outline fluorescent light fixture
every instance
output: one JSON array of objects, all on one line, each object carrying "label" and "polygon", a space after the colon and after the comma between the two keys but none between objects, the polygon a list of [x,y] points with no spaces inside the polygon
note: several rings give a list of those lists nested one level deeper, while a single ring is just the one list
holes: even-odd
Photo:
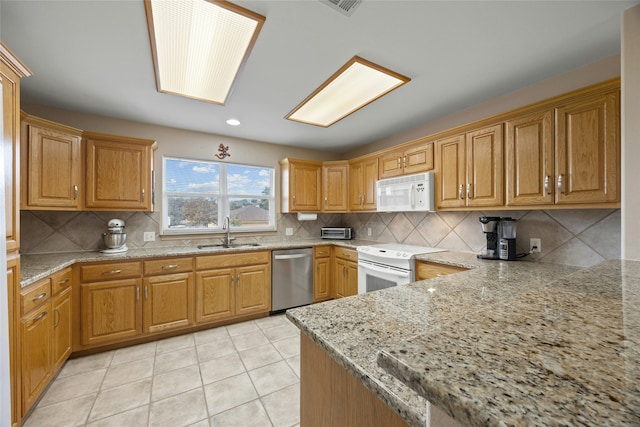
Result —
[{"label": "fluorescent light fixture", "polygon": [[338,121],[411,80],[407,77],[399,74],[359,57],[355,56],[325,82],[291,112],[287,115],[286,119],[324,127],[328,127]]},{"label": "fluorescent light fixture", "polygon": [[145,0],[145,7],[153,56],[158,91],[221,104],[225,103],[240,69],[246,61],[264,23],[265,17],[226,1],[214,0]]},{"label": "fluorescent light fixture", "polygon": [[227,124],[232,126],[236,126],[240,125],[240,121],[236,119],[229,119],[225,121]]}]

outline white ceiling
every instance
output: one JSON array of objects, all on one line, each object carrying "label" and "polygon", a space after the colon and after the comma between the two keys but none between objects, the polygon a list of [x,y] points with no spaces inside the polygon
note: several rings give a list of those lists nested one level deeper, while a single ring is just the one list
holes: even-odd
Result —
[{"label": "white ceiling", "polygon": [[[418,1],[364,0],[350,18],[315,0],[240,0],[235,3],[266,16],[266,23],[226,105],[222,106],[157,92],[144,9],[143,0],[108,1],[2,0],[0,4],[0,37],[35,74],[22,82],[22,102],[222,135],[342,153],[475,104],[620,52],[620,12],[640,1]],[[284,116],[355,54],[412,78],[409,83],[326,129],[285,120]],[[239,118],[241,126],[231,127],[224,122],[229,118]]]}]

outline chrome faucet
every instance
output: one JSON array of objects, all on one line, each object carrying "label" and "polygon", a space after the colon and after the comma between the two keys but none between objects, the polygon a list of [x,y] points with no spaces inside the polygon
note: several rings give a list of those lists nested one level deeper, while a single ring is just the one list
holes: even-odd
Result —
[{"label": "chrome faucet", "polygon": [[234,239],[235,241],[235,237],[231,237],[230,234],[230,216],[226,216],[225,219],[223,226],[223,229],[226,230],[226,240],[223,245],[229,246]]}]

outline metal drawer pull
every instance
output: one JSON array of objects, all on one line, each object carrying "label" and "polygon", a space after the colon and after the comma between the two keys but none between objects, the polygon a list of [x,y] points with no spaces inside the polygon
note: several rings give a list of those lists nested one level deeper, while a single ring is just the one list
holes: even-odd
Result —
[{"label": "metal drawer pull", "polygon": [[63,285],[69,282],[70,279],[69,278],[65,278],[65,279],[59,282],[57,282],[61,285]]},{"label": "metal drawer pull", "polygon": [[118,269],[116,269],[114,270],[105,271],[101,274],[106,275],[118,274],[122,272],[122,270]]},{"label": "metal drawer pull", "polygon": [[145,300],[148,299],[148,288],[146,285],[144,288],[144,298]]},{"label": "metal drawer pull", "polygon": [[558,175],[557,186],[559,193],[563,194],[563,174]]},{"label": "metal drawer pull", "polygon": [[136,288],[136,301],[140,299],[140,289],[138,285]]},{"label": "metal drawer pull", "polygon": [[141,189],[141,201],[144,202],[145,200],[145,189],[143,189],[145,188]]},{"label": "metal drawer pull", "polygon": [[241,276],[237,275],[237,286],[240,286],[240,277]]},{"label": "metal drawer pull", "polygon": [[34,323],[40,320],[46,316],[47,312],[48,311],[45,311],[43,312],[39,315],[33,319],[33,321]]},{"label": "metal drawer pull", "polygon": [[397,159],[397,168],[399,169],[401,166],[401,159],[399,156]]},{"label": "metal drawer pull", "polygon": [[[60,320],[60,313],[58,309],[54,309],[54,318],[54,323],[53,327],[56,328],[59,326]],[[57,320],[56,317],[56,313],[57,315]]]},{"label": "metal drawer pull", "polygon": [[345,253],[343,252],[342,256],[348,258],[352,257],[351,256],[351,254],[347,253]]},{"label": "metal drawer pull", "polygon": [[407,168],[407,159],[406,154],[403,158],[403,168]]},{"label": "metal drawer pull", "polygon": [[544,179],[544,188],[545,194],[550,194],[550,176],[546,175]]},{"label": "metal drawer pull", "polygon": [[459,190],[459,197],[460,199],[464,199],[463,185],[461,184],[460,183]]},{"label": "metal drawer pull", "polygon": [[74,200],[77,200],[78,198],[78,186],[76,185],[74,185]]},{"label": "metal drawer pull", "polygon": [[178,267],[178,265],[176,264],[169,264],[171,265],[167,265],[160,267],[164,270],[174,269]]},{"label": "metal drawer pull", "polygon": [[32,298],[32,301],[35,301],[40,300],[46,297],[48,293],[44,292],[42,293],[36,297]]},{"label": "metal drawer pull", "polygon": [[471,199],[472,198],[471,195],[471,184],[467,184],[467,199]]}]

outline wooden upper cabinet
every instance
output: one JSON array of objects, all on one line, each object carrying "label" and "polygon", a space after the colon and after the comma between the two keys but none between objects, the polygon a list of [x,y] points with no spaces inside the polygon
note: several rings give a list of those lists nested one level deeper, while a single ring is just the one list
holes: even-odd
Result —
[{"label": "wooden upper cabinet", "polygon": [[554,160],[553,113],[551,109],[538,112],[530,113],[513,119],[506,122],[506,137],[505,146],[506,170],[505,174],[506,184],[506,205],[511,206],[546,204],[554,204]]},{"label": "wooden upper cabinet", "polygon": [[467,165],[467,185],[466,190],[467,206],[500,206],[504,204],[503,187],[503,126],[499,124],[471,132],[466,134]]},{"label": "wooden upper cabinet", "polygon": [[436,208],[444,208],[498,206],[503,205],[503,151],[502,124],[496,125],[437,141],[437,160],[439,164],[439,172],[436,176]]},{"label": "wooden upper cabinet", "polygon": [[376,210],[376,182],[378,179],[378,158],[375,157],[349,162],[349,206],[350,210],[361,211],[372,210]]},{"label": "wooden upper cabinet", "polygon": [[620,109],[619,90],[600,95],[584,97],[556,108],[556,156],[555,203],[562,204],[616,202],[620,200],[620,154],[619,113]]},{"label": "wooden upper cabinet", "polygon": [[466,176],[466,166],[465,135],[458,135],[456,136],[437,141],[436,148],[437,163],[439,166],[439,173],[436,173],[435,188],[436,186],[436,208],[448,208],[461,207],[465,206],[466,200],[465,192]]},{"label": "wooden upper cabinet", "polygon": [[434,142],[425,142],[417,143],[403,150],[399,150],[384,154],[379,157],[379,179],[403,175],[429,171],[434,169]]},{"label": "wooden upper cabinet", "polygon": [[22,122],[21,188],[22,192],[21,205],[22,209],[77,210],[83,208],[82,197],[84,189],[84,178],[82,174],[81,137],[83,131],[31,116],[25,115]]},{"label": "wooden upper cabinet", "polygon": [[322,163],[311,161],[292,159],[285,159],[280,162],[281,166],[282,180],[282,212],[319,212],[321,209],[321,195]]},{"label": "wooden upper cabinet", "polygon": [[322,212],[344,212],[348,210],[348,182],[349,166],[347,161],[338,161],[334,162],[324,162],[322,168]]},{"label": "wooden upper cabinet", "polygon": [[153,207],[154,190],[153,185],[153,152],[156,146],[155,141],[143,139],[116,136],[85,132],[86,154],[86,197],[85,206],[91,210],[128,210],[151,211]]}]

